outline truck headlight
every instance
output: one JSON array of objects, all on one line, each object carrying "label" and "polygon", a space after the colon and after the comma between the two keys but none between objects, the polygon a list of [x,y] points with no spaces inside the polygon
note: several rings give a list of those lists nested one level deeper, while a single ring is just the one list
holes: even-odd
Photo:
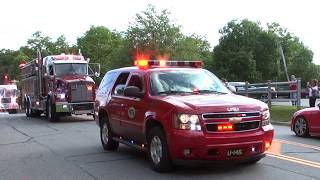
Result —
[{"label": "truck headlight", "polygon": [[263,112],[262,115],[262,126],[266,126],[270,124],[270,114],[269,110],[267,110]]},{"label": "truck headlight", "polygon": [[63,93],[59,94],[57,94],[57,98],[60,99],[65,99],[65,94]]},{"label": "truck headlight", "polygon": [[190,114],[178,114],[176,119],[175,122],[175,126],[177,129],[190,130],[196,130],[200,131],[201,129],[201,128],[198,115]]}]

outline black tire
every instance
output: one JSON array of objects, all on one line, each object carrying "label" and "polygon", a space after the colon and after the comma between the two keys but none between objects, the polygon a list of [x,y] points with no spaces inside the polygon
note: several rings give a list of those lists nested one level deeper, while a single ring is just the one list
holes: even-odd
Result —
[{"label": "black tire", "polygon": [[174,166],[173,165],[170,155],[165,135],[161,127],[153,127],[149,132],[147,137],[148,149],[148,157],[151,164],[152,169],[155,171],[160,172],[166,172],[172,170]]},{"label": "black tire", "polygon": [[308,123],[305,119],[305,118],[300,116],[298,117],[297,117],[294,123],[294,125],[293,129],[296,135],[300,137],[305,137],[309,136],[309,130]]},{"label": "black tire", "polygon": [[31,116],[34,117],[40,117],[42,113],[42,111],[38,110],[31,109]]},{"label": "black tire", "polygon": [[114,151],[118,149],[119,145],[119,142],[116,141],[111,138],[114,136],[111,129],[110,124],[106,117],[104,115],[101,120],[100,131],[100,137],[102,146],[104,150]]},{"label": "black tire", "polygon": [[251,159],[243,163],[243,164],[252,165],[250,164],[255,164],[263,158],[261,157],[257,158]]},{"label": "black tire", "polygon": [[16,114],[17,112],[17,110],[13,109],[15,110],[9,110],[8,113],[11,114]]},{"label": "black tire", "polygon": [[47,103],[47,109],[46,107],[47,111],[46,113],[47,119],[51,122],[57,122],[59,119],[58,113],[56,112],[56,108],[55,104],[52,103],[50,99]]}]

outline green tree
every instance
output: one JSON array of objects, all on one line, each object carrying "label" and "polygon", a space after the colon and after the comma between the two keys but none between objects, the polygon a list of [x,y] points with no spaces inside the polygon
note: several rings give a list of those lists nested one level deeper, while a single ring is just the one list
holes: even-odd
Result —
[{"label": "green tree", "polygon": [[279,58],[280,58],[277,47],[277,36],[274,34],[263,30],[260,23],[253,22],[245,19],[240,21],[235,20],[231,21],[224,27],[220,31],[221,35],[219,43],[214,49],[214,67],[219,75],[233,81],[242,81],[247,80],[253,82],[277,79],[279,72]]},{"label": "green tree", "polygon": [[[302,85],[304,86],[308,80],[316,78],[319,79],[320,77],[319,71],[319,67],[312,62],[313,58],[313,52],[300,41],[298,37],[297,37],[291,33],[286,29],[281,27],[278,23],[272,23],[268,25],[268,31],[273,33],[277,35],[278,42],[282,47],[288,69],[289,77],[292,73],[297,77],[302,78]],[[286,76],[283,70],[280,75],[279,79],[286,80]]]},{"label": "green tree", "polygon": [[132,54],[134,54],[137,52],[146,53],[152,57],[150,58],[155,58],[159,56],[165,55],[170,56],[174,53],[176,47],[177,41],[183,37],[180,31],[180,26],[176,25],[172,23],[169,17],[170,13],[168,10],[163,10],[160,12],[156,11],[155,7],[151,5],[148,5],[147,9],[140,14],[136,14],[135,21],[130,24],[126,34]]},{"label": "green tree", "polygon": [[82,50],[83,55],[84,55],[92,60],[91,62],[100,63],[101,65],[101,72],[105,72],[111,69],[119,67],[128,66],[128,64],[132,64],[128,56],[126,41],[121,34],[115,31],[111,31],[107,28],[102,26],[92,26],[83,36],[77,39],[77,43],[78,47]]}]

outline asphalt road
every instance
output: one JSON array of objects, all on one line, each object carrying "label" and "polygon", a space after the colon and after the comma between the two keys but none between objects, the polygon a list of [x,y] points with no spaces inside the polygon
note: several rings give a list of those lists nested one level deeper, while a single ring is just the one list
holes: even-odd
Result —
[{"label": "asphalt road", "polygon": [[69,117],[57,123],[51,123],[41,118],[26,118],[24,114],[9,115],[7,114],[0,114],[0,180],[44,180],[48,179],[57,180],[64,180],[119,179],[220,179],[218,180],[229,179],[245,180],[252,179],[266,180],[273,179],[288,179],[292,180],[297,179],[316,179],[320,180],[320,138],[298,138],[285,126],[275,126],[276,132],[276,136],[271,149],[265,158],[253,165],[243,165],[217,166],[211,165],[199,166],[180,166],[173,172],[161,174],[154,172],[150,168],[145,154],[125,146],[121,145],[118,151],[114,152],[104,152],[100,145],[99,133],[98,128],[92,119]]}]

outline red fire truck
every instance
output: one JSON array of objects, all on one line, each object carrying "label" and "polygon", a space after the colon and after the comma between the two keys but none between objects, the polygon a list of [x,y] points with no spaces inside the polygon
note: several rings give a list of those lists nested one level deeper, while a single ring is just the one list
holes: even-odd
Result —
[{"label": "red fire truck", "polygon": [[42,58],[39,52],[37,58],[21,67],[22,71],[22,99],[26,114],[29,117],[39,116],[44,112],[49,121],[53,122],[59,120],[59,117],[74,114],[80,115],[81,114],[94,114],[95,87],[95,81],[89,76],[99,76],[100,72],[100,64],[89,63],[89,59],[85,59],[82,55],[68,55],[64,54],[58,55],[53,55]]}]

